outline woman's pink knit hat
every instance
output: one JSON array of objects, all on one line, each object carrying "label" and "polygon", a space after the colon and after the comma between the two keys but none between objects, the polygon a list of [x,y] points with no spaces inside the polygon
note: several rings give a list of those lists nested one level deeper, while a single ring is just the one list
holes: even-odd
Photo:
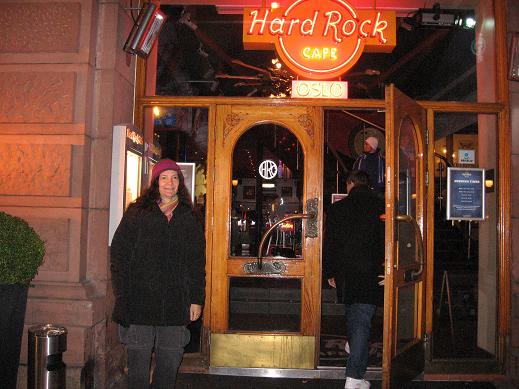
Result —
[{"label": "woman's pink knit hat", "polygon": [[162,172],[163,172],[167,170],[173,170],[179,172],[180,168],[176,162],[170,159],[163,159],[153,166],[151,181],[153,182]]}]

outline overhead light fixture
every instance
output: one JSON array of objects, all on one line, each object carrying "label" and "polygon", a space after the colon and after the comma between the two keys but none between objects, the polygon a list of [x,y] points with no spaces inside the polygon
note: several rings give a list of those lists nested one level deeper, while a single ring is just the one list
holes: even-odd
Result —
[{"label": "overhead light fixture", "polygon": [[146,58],[149,54],[167,17],[159,8],[157,5],[150,1],[142,6],[137,19],[124,45],[123,50],[131,54],[134,54]]},{"label": "overhead light fixture", "polygon": [[270,189],[275,188],[275,184],[273,183],[262,183],[262,188],[266,189]]},{"label": "overhead light fixture", "polygon": [[402,19],[400,26],[408,30],[418,27],[448,27],[468,29],[473,29],[476,25],[476,18],[473,10],[449,9],[441,8],[439,3],[435,3],[433,8],[427,9],[424,8],[420,9],[414,14]]}]

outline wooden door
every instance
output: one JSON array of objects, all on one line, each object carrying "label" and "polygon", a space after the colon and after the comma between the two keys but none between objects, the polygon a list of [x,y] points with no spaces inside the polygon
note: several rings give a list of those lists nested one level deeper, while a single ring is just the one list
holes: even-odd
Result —
[{"label": "wooden door", "polygon": [[[215,174],[214,185],[213,251],[211,256],[210,305],[210,367],[249,368],[315,368],[318,350],[321,278],[320,263],[322,219],[321,205],[311,200],[322,198],[322,156],[323,152],[322,109],[313,107],[293,106],[285,102],[274,102],[270,105],[217,105],[216,110],[214,157]],[[271,238],[266,245],[261,270],[257,264],[258,237],[264,233],[263,226],[272,225],[270,208],[265,207],[265,199],[272,201],[283,198],[301,202],[301,209],[289,211],[293,214],[315,214],[313,228],[306,220],[299,222],[302,230],[278,234],[276,245]],[[260,163],[269,159],[278,169],[277,177],[271,180],[260,178]],[[290,311],[297,319],[293,326],[279,328],[274,318]],[[288,294],[292,296],[280,303],[276,299]],[[265,183],[275,185],[269,189],[262,189]],[[255,139],[256,146],[251,146],[248,139]],[[241,173],[240,163],[249,173]],[[292,246],[286,244],[285,238],[291,241]]]},{"label": "wooden door", "polygon": [[425,277],[426,261],[423,241],[426,216],[426,184],[425,111],[414,101],[404,95],[393,86],[386,88],[386,245],[384,316],[383,377],[383,388],[401,388],[403,383],[415,377],[423,371],[424,365],[425,302]]}]

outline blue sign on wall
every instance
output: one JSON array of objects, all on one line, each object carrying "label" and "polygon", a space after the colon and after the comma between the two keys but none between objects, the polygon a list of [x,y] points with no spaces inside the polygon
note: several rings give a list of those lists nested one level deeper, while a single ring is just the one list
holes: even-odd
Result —
[{"label": "blue sign on wall", "polygon": [[470,168],[453,168],[449,167],[447,174],[447,220],[484,220],[485,216],[485,173],[484,169]]}]

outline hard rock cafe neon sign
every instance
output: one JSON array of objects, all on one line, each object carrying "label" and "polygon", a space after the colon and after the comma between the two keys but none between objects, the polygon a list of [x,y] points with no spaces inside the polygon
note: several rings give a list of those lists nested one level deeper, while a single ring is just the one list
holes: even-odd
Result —
[{"label": "hard rock cafe neon sign", "polygon": [[334,78],[343,74],[357,62],[363,52],[391,52],[396,44],[396,15],[394,11],[356,10],[346,2],[341,0],[297,0],[285,9],[253,8],[244,9],[243,24],[243,41],[246,49],[259,50],[268,50],[275,46],[277,52],[283,62],[299,75],[305,78],[324,80]]}]

